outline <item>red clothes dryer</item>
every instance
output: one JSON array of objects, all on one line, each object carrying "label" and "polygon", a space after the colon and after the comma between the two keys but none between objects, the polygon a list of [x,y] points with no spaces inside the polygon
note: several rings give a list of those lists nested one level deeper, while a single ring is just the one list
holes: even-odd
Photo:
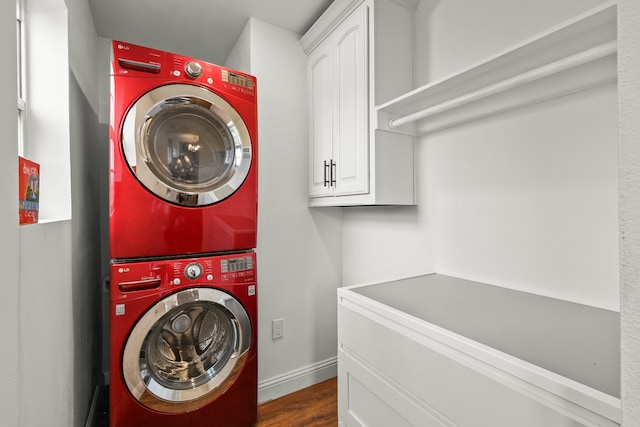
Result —
[{"label": "red clothes dryer", "polygon": [[110,183],[110,253],[112,259],[122,259],[245,250],[256,247],[257,199],[257,118],[256,79],[249,75],[186,57],[117,41],[112,41],[110,142],[111,146]]},{"label": "red clothes dryer", "polygon": [[257,415],[257,309],[255,253],[250,253],[182,259],[169,259],[130,263],[113,263],[111,267],[110,312],[110,427],[138,427],[143,426],[166,427],[198,426],[217,427],[249,427],[255,423]]}]

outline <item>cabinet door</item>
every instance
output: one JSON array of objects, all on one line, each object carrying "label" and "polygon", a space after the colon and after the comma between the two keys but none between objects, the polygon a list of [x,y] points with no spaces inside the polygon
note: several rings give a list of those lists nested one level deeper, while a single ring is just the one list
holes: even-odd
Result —
[{"label": "cabinet door", "polygon": [[330,46],[326,43],[317,48],[315,52],[308,58],[308,109],[308,141],[309,197],[315,197],[331,195],[333,191],[330,178],[332,155],[333,132],[332,127],[332,62]]},{"label": "cabinet door", "polygon": [[334,195],[342,195],[368,193],[369,187],[368,114],[368,75],[367,32],[368,8],[363,5],[338,26],[331,38],[334,62],[333,89],[333,159],[335,163],[334,175],[335,183]]}]

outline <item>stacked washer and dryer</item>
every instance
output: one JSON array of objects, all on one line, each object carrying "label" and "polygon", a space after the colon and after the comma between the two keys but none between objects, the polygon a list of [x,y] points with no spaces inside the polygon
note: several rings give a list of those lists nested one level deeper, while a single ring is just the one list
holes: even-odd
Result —
[{"label": "stacked washer and dryer", "polygon": [[110,427],[171,426],[249,427],[255,423],[257,406],[257,324],[256,243],[257,205],[257,112],[255,77],[191,58],[113,40],[111,64],[110,183]]}]

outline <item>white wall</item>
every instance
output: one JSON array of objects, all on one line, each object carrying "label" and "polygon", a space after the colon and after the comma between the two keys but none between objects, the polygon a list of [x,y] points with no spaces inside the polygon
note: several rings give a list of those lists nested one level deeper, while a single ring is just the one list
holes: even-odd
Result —
[{"label": "white wall", "polygon": [[434,0],[422,0],[417,13],[418,30],[417,69],[417,84],[421,85],[450,74],[475,63],[488,56],[503,50],[529,37],[571,18],[576,14],[594,7],[606,0],[569,0],[565,1],[543,0],[538,1],[524,0],[490,0],[474,1],[454,0],[450,1]]},{"label": "white wall", "polygon": [[100,91],[96,84],[97,79],[102,75],[107,73],[108,69],[99,68],[101,64],[108,63],[108,55],[104,61],[100,60],[103,52],[99,51],[98,40],[88,0],[66,0],[69,14],[69,67],[83,93],[86,97],[91,109],[95,112],[100,111]]},{"label": "white wall", "polygon": [[[345,208],[343,218],[343,261],[342,284],[344,286],[385,281],[435,272],[433,228],[429,214],[430,207],[426,203],[427,198],[426,187],[423,183],[427,182],[426,171],[419,161],[416,168],[417,180],[417,193],[418,207],[369,207]],[[417,146],[416,153],[422,160],[423,147]]]},{"label": "white wall", "polygon": [[[55,426],[82,425],[73,423],[74,389],[74,356],[71,257],[71,221],[57,221],[48,223],[22,227],[20,231],[20,305],[19,328],[20,365],[19,410],[19,426],[29,427],[38,425]],[[44,396],[38,402],[37,411],[33,408],[34,396]]]},{"label": "white wall", "polygon": [[623,427],[640,425],[640,229],[640,35],[640,3],[636,0],[621,0],[618,11],[619,37],[619,51],[618,55],[619,67],[620,100],[619,109],[620,143],[620,232],[621,264],[622,366],[622,389]]},{"label": "white wall", "polygon": [[252,57],[251,52],[252,43],[251,34],[252,25],[250,19],[245,26],[228,57],[225,64],[227,66],[250,74],[251,66],[251,61]]},{"label": "white wall", "polygon": [[429,170],[428,197],[429,215],[435,225],[436,264],[438,272],[619,311],[618,282],[617,168],[616,130],[617,114],[615,84],[582,93],[557,99],[422,138],[420,142],[430,154],[424,166]]},{"label": "white wall", "polygon": [[[99,309],[93,301],[96,280],[91,253],[97,241],[92,218],[93,199],[89,195],[93,183],[77,172],[91,166],[84,155],[90,149],[81,144],[90,138],[96,119],[89,102],[69,70],[67,56],[92,62],[93,58],[77,53],[77,47],[82,46],[89,51],[95,38],[91,20],[86,22],[87,2],[70,0],[66,12],[63,1],[46,3],[46,8],[38,11],[40,22],[55,22],[69,32],[69,38],[74,40],[75,46],[67,48],[66,40],[55,50],[63,64],[55,64],[57,89],[64,88],[57,97],[40,104],[51,113],[31,118],[30,126],[37,128],[54,116],[51,111],[65,107],[72,119],[70,124],[56,123],[54,128],[65,127],[61,131],[62,139],[53,140],[37,130],[29,133],[31,153],[51,158],[35,144],[61,145],[54,162],[66,161],[66,188],[50,188],[54,196],[64,194],[68,205],[59,216],[67,220],[18,227],[17,202],[17,133],[15,39],[15,2],[2,2],[0,6],[2,40],[0,74],[4,77],[0,83],[1,117],[6,143],[0,145],[0,264],[3,272],[3,308],[0,312],[4,343],[0,352],[0,363],[3,367],[0,385],[0,409],[3,426],[83,426],[96,379],[94,373],[97,362],[94,329]],[[85,70],[80,74],[86,91],[91,93],[95,77]],[[70,157],[86,162],[78,169],[69,166]],[[54,63],[33,72],[47,73]],[[73,209],[68,196],[73,191]],[[97,92],[88,98],[97,99]],[[47,14],[55,19],[47,21]]]},{"label": "white wall", "polygon": [[[263,402],[336,375],[335,360],[337,348],[336,326],[336,290],[340,282],[341,260],[341,211],[337,209],[308,209],[307,204],[306,117],[305,97],[306,87],[306,58],[298,42],[299,35],[251,18],[230,57],[227,65],[255,75],[257,79],[259,116],[259,193],[258,238],[259,346],[259,400]],[[285,318],[284,339],[271,340],[271,319]]]},{"label": "white wall", "polygon": [[0,144],[0,269],[4,273],[1,285],[3,308],[0,312],[0,323],[3,327],[3,336],[4,344],[0,348],[0,409],[3,425],[14,426],[18,425],[19,349],[18,345],[19,313],[18,309],[19,273],[17,268],[19,247],[17,196],[18,181],[17,110],[17,84],[15,54],[16,33],[15,28],[15,1],[2,1],[0,5],[0,40],[0,58],[10,58],[0,61],[0,122],[4,143]]},{"label": "white wall", "polygon": [[[601,307],[618,309],[616,94],[615,84],[493,117],[419,138],[417,161],[418,208],[409,209],[365,208],[344,210],[344,283],[349,284],[420,272],[436,271]],[[416,60],[417,80],[421,84],[468,66],[602,2],[574,0],[559,3],[552,0],[537,1],[487,0],[481,2],[449,1],[422,1],[417,12]],[[399,263],[400,254],[404,255],[405,262]]]}]

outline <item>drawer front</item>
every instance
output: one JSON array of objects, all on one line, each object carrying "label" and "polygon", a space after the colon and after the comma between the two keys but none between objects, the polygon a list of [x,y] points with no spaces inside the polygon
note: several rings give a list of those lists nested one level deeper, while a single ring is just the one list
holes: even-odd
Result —
[{"label": "drawer front", "polygon": [[414,426],[427,427],[450,427],[454,425],[431,408],[426,407],[403,393],[386,381],[348,355],[341,349],[338,353],[338,370],[339,416],[341,422],[347,427],[410,427]]}]

